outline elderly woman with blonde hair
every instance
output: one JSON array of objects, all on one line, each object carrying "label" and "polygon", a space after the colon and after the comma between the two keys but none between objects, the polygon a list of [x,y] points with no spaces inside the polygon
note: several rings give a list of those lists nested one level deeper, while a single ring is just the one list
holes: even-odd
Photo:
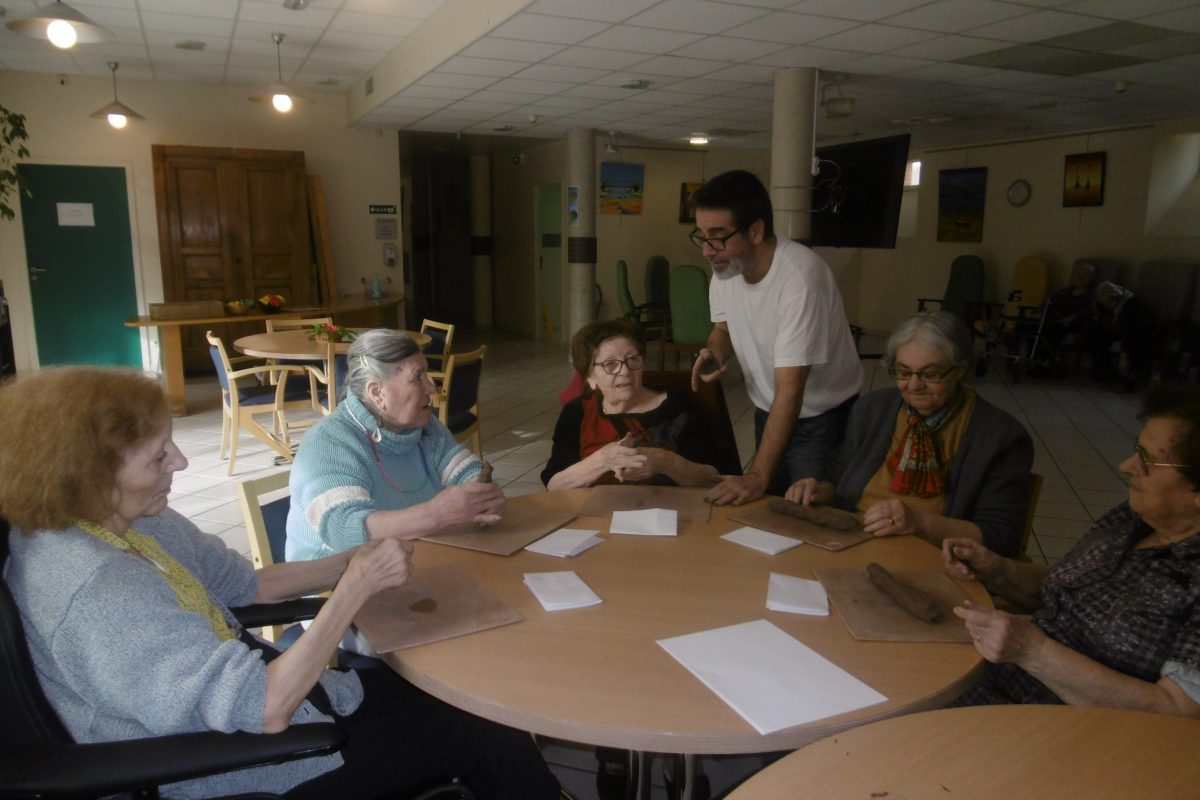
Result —
[{"label": "elderly woman with blonde hair", "polygon": [[[0,386],[0,513],[12,524],[4,576],[22,616],[33,661],[46,697],[75,741],[103,742],[209,730],[273,733],[299,723],[336,720],[349,736],[340,752],[189,780],[163,787],[167,796],[191,798],[264,791],[305,798],[391,796],[440,777],[460,776],[485,797],[556,799],[559,787],[528,736],[466,714],[422,693],[387,668],[341,672],[326,667],[357,611],[375,593],[408,581],[411,547],[397,538],[383,539],[315,561],[275,564],[256,571],[248,560],[167,507],[174,474],[188,463],[172,439],[172,422],[163,390],[153,378],[130,370],[92,367],[51,368]],[[329,590],[333,593],[307,631],[282,654],[241,628],[230,609],[253,603],[272,603]]]}]

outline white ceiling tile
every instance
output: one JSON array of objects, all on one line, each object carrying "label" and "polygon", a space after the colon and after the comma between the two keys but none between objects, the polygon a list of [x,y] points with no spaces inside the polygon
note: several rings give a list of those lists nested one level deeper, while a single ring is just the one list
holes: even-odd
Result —
[{"label": "white ceiling tile", "polygon": [[374,66],[378,61],[378,54],[371,51],[339,47],[326,46],[322,44],[313,48],[310,54],[311,59],[329,62],[360,65],[366,67]]},{"label": "white ceiling tile", "polygon": [[516,74],[515,77],[524,79],[546,81],[556,81],[560,83],[586,83],[605,76],[610,70],[581,68],[555,64],[543,63],[533,65]]},{"label": "white ceiling tile", "polygon": [[576,96],[587,99],[596,100],[615,100],[625,97],[630,92],[617,86],[590,85],[576,86],[561,93],[561,96]]},{"label": "white ceiling tile", "polygon": [[403,37],[387,35],[371,35],[360,33],[346,33],[327,29],[320,37],[319,44],[323,46],[359,49],[375,52],[377,60],[384,54],[394,49],[404,41]]},{"label": "white ceiling tile", "polygon": [[693,77],[710,73],[727,65],[719,62],[670,56],[661,56],[646,61],[639,65],[639,69],[648,73],[681,77]]},{"label": "white ceiling tile", "polygon": [[498,90],[494,85],[474,93],[469,99],[473,101],[492,103],[505,103],[510,107],[516,104],[523,104],[537,99],[540,95],[532,95],[527,93]]},{"label": "white ceiling tile", "polygon": [[489,36],[479,39],[461,51],[461,55],[481,58],[504,59],[531,62],[539,61],[562,50],[562,45],[543,42],[524,41]]},{"label": "white ceiling tile", "polygon": [[767,10],[704,0],[665,0],[652,8],[627,20],[626,24],[707,34],[717,34],[767,14]]},{"label": "white ceiling tile", "polygon": [[439,8],[445,4],[446,0],[345,0],[343,10],[365,13],[404,16],[424,19],[436,12]]},{"label": "white ceiling tile", "polygon": [[335,16],[329,26],[329,30],[343,33],[362,34],[371,34],[404,37],[409,35],[421,24],[422,20],[410,17],[401,17],[377,14],[367,14],[342,11]]},{"label": "white ceiling tile", "polygon": [[1194,6],[1193,0],[1077,0],[1061,8],[1072,13],[1089,14],[1113,19],[1134,20],[1150,15]]},{"label": "white ceiling tile", "polygon": [[997,39],[1009,42],[1030,43],[1053,37],[1076,33],[1103,26],[1109,22],[1098,18],[1055,11],[1039,11],[1034,13],[971,29],[971,35],[976,36]]},{"label": "white ceiling tile", "polygon": [[887,21],[891,24],[921,29],[949,32],[964,32],[980,26],[1032,13],[1033,9],[994,0],[938,0],[925,6],[890,17]]},{"label": "white ceiling tile", "polygon": [[453,101],[461,99],[473,93],[475,89],[423,86],[414,85],[408,87],[399,93],[398,97],[409,98],[424,98],[441,100],[443,105],[447,105]]},{"label": "white ceiling tile", "polygon": [[[241,0],[205,0],[201,3],[191,3],[188,7],[188,14],[196,16],[209,16],[230,19],[234,18]],[[137,6],[144,16],[147,12],[156,12],[179,13],[180,7],[178,0],[138,0]]]},{"label": "white ceiling tile", "polygon": [[879,75],[889,75],[929,64],[930,62],[918,59],[911,59],[898,57],[886,55],[868,55],[857,58],[845,65],[845,69],[852,72]]},{"label": "white ceiling tile", "polygon": [[576,96],[556,95],[543,97],[525,107],[529,108],[563,110],[573,110],[593,108],[603,101]]},{"label": "white ceiling tile", "polygon": [[424,85],[434,87],[460,88],[481,89],[495,82],[497,79],[489,76],[454,74],[439,72],[434,72],[426,75],[417,81],[417,85]]},{"label": "white ceiling tile", "polygon": [[702,39],[701,35],[690,33],[656,30],[633,26],[616,25],[586,40],[585,44],[589,47],[629,51],[651,54],[657,54],[671,51]]},{"label": "white ceiling tile", "polygon": [[563,45],[578,43],[610,27],[607,23],[528,13],[520,13],[493,30],[491,35],[500,37],[541,42],[557,43]]},{"label": "white ceiling tile", "polygon": [[545,59],[546,63],[570,66],[611,70],[623,69],[645,60],[647,54],[579,46],[573,46],[559,52]]},{"label": "white ceiling tile", "polygon": [[604,0],[600,3],[595,0],[538,0],[526,9],[531,12],[575,18],[612,22],[621,22],[655,5],[661,0]]},{"label": "white ceiling tile", "polygon": [[520,62],[492,59],[473,58],[462,56],[456,56],[449,59],[438,68],[441,72],[504,77],[514,74],[529,65]]},{"label": "white ceiling tile", "polygon": [[774,68],[810,68],[833,69],[838,68],[857,59],[863,54],[842,50],[837,50],[805,46],[799,46],[785,49],[756,60],[759,64],[768,65]]},{"label": "white ceiling tile", "polygon": [[182,16],[177,14],[145,13],[141,15],[143,27],[148,31],[168,32],[177,33],[177,38],[230,37],[233,32],[233,20],[212,17]]},{"label": "white ceiling tile", "polygon": [[821,15],[861,21],[876,21],[928,3],[930,0],[804,0],[790,7],[790,10],[801,13]]},{"label": "white ceiling tile", "polygon": [[333,9],[323,8],[313,3],[300,14],[284,8],[280,2],[259,2],[255,0],[242,0],[239,10],[239,17],[242,21],[280,25],[291,27],[324,29],[332,20],[334,13]]},{"label": "white ceiling tile", "polygon": [[793,44],[808,42],[856,27],[856,23],[849,21],[816,16],[783,12],[775,12],[729,30],[724,33],[733,37]]},{"label": "white ceiling tile", "polygon": [[901,77],[916,79],[924,81],[953,81],[974,76],[987,72],[987,68],[949,63],[938,63],[919,67],[899,73]]},{"label": "white ceiling tile", "polygon": [[1005,43],[993,40],[951,34],[942,36],[891,50],[888,54],[919,58],[950,61],[1007,47]]},{"label": "white ceiling tile", "polygon": [[719,80],[741,82],[749,85],[769,83],[778,67],[770,64],[741,64],[727,67],[712,73],[707,77]]},{"label": "white ceiling tile", "polygon": [[776,42],[759,41],[723,36],[711,36],[671,51],[671,55],[713,59],[732,62],[757,59],[786,48],[786,45]]},{"label": "white ceiling tile", "polygon": [[825,48],[847,50],[866,53],[881,53],[938,37],[937,33],[879,24],[865,24],[846,31],[822,38],[813,42],[814,46]]},{"label": "white ceiling tile", "polygon": [[515,77],[510,77],[497,82],[489,87],[489,91],[511,92],[539,96],[555,94],[566,88],[567,84],[538,80],[527,80]]},{"label": "white ceiling tile", "polygon": [[1189,7],[1165,13],[1152,15],[1138,19],[1141,24],[1156,26],[1176,30],[1195,33],[1200,33],[1200,4],[1195,4]]},{"label": "white ceiling tile", "polygon": [[718,95],[739,93],[745,88],[744,84],[736,82],[723,80],[716,80],[708,76],[701,78],[685,80],[674,83],[670,87],[672,91],[704,95]]}]

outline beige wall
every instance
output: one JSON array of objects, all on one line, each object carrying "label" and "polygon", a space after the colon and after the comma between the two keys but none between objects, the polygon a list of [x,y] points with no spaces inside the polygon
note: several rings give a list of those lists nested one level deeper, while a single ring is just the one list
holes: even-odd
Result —
[{"label": "beige wall", "polygon": [[[1009,287],[1014,263],[1023,256],[1039,256],[1049,262],[1054,287],[1064,285],[1072,262],[1081,257],[1121,258],[1129,265],[1123,280],[1136,289],[1136,265],[1152,259],[1200,260],[1200,236],[1145,234],[1147,202],[1154,151],[1174,137],[1198,127],[1196,119],[1117,132],[1071,136],[916,154],[922,161],[922,184],[919,190],[915,236],[898,238],[896,250],[861,250],[859,322],[872,331],[887,331],[915,311],[916,297],[939,297],[944,289],[953,257],[968,253],[979,255],[987,264],[987,300],[1001,300]],[[988,167],[982,243],[942,243],[936,241],[938,170],[962,167]],[[1108,153],[1103,205],[1098,207],[1062,208],[1062,186],[1065,155],[1098,151]],[[1032,197],[1024,207],[1012,207],[1006,200],[1007,187],[1016,179],[1026,179],[1032,186]],[[1200,207],[1190,213],[1200,216]]]},{"label": "beige wall", "polygon": [[[249,90],[121,80],[120,99],[148,118],[119,131],[87,114],[111,100],[111,81],[75,76],[64,86],[52,75],[0,71],[0,96],[7,107],[28,117],[30,162],[125,167],[129,181],[136,278],[140,313],[145,313],[146,304],[163,300],[150,145],[165,144],[305,151],[308,172],[323,178],[340,292],[362,292],[361,278],[382,271],[382,243],[374,240],[374,224],[367,205],[400,203],[396,134],[346,128],[344,98],[319,95],[287,117],[273,113],[267,106],[248,101]],[[19,219],[0,225],[0,276],[12,307],[16,364],[19,371],[35,367],[36,355],[22,227]],[[148,365],[157,364],[157,350],[149,349]]]}]

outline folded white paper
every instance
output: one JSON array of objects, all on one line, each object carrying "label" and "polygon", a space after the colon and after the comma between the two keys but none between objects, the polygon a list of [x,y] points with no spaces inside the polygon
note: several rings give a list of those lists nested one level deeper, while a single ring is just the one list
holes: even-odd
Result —
[{"label": "folded white paper", "polygon": [[571,571],[525,573],[524,581],[544,608],[550,611],[584,607],[602,603],[601,598],[594,593],[578,575]]},{"label": "folded white paper", "polygon": [[765,734],[883,702],[888,699],[766,620],[755,621],[657,641],[662,647],[728,704],[760,733]]},{"label": "folded white paper", "polygon": [[662,509],[655,508],[650,509],[614,511],[610,528],[611,533],[642,535],[671,536],[677,535],[677,526],[678,512],[673,509]]},{"label": "folded white paper", "polygon": [[770,555],[775,555],[803,544],[802,540],[776,534],[748,526],[744,526],[722,536],[720,538],[751,548]]},{"label": "folded white paper", "polygon": [[560,557],[568,557],[577,555],[600,543],[604,540],[597,535],[600,531],[562,528],[528,545],[523,549],[542,554]]},{"label": "folded white paper", "polygon": [[819,581],[794,577],[772,572],[769,577],[768,593],[766,605],[769,610],[812,615],[828,616],[829,612],[828,596],[825,589]]}]

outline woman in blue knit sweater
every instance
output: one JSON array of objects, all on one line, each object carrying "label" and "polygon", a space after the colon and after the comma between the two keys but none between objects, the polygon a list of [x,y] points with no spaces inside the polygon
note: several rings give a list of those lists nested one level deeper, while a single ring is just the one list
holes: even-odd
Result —
[{"label": "woman in blue knit sweater", "polygon": [[430,401],[436,390],[428,376],[425,358],[411,338],[395,330],[377,329],[361,334],[349,348],[345,398],[332,414],[319,421],[304,435],[290,475],[291,509],[287,522],[287,561],[321,558],[370,541],[391,537],[415,539],[455,524],[470,522],[489,524],[498,521],[506,501],[497,485],[476,482],[483,463],[455,440],[435,415]]}]

